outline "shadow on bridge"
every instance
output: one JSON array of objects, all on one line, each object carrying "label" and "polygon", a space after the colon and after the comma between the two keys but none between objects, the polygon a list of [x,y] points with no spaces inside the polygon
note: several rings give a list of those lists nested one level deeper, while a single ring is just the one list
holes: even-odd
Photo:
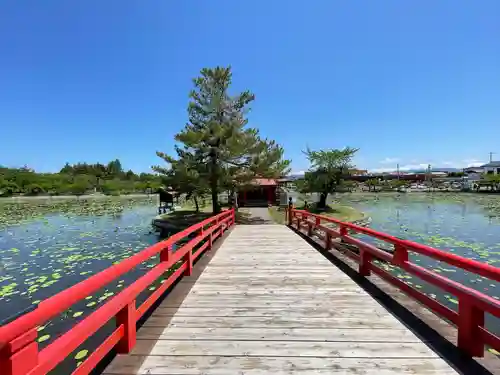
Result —
[{"label": "shadow on bridge", "polygon": [[290,229],[300,236],[334,265],[348,276],[367,293],[385,308],[392,315],[408,328],[434,351],[461,374],[487,375],[500,374],[498,359],[493,356],[486,354],[485,358],[476,359],[460,350],[453,342],[456,341],[456,330],[450,326],[423,307],[417,304],[409,297],[401,293],[397,288],[385,283],[377,282],[376,278],[363,276],[355,269],[356,265],[353,261],[334,249],[326,250],[323,245],[295,227],[289,225]]}]

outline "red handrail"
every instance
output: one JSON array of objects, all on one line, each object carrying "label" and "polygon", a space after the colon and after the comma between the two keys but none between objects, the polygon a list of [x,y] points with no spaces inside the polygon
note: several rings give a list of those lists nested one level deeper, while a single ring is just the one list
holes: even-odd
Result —
[{"label": "red handrail", "polygon": [[[327,216],[314,214],[304,210],[300,210],[288,207],[288,225],[295,226],[301,232],[307,226],[307,236],[315,235],[324,241],[325,248],[329,251],[332,247],[342,250],[343,254],[359,263],[358,273],[363,276],[369,276],[372,272],[398,288],[424,305],[435,313],[456,325],[458,329],[458,347],[470,355],[478,357],[484,356],[484,346],[487,345],[496,350],[500,350],[500,338],[484,327],[485,313],[489,313],[496,317],[500,317],[500,302],[493,298],[481,292],[468,287],[410,261],[408,257],[409,252],[417,253],[496,281],[500,281],[500,269],[491,265],[466,258],[411,241],[402,239],[368,228],[338,220]],[[381,260],[398,267],[402,270],[409,273],[454,295],[458,298],[458,312],[444,305],[402,281],[376,264],[372,260]],[[391,254],[350,235],[350,231],[382,240],[394,246],[394,252]],[[359,254],[332,242],[332,238],[340,238],[343,242],[354,245],[359,249]],[[335,224],[337,229],[325,226],[322,222]],[[318,231],[324,232],[322,236]]]},{"label": "red handrail", "polygon": [[[227,228],[235,224],[235,210],[230,209],[194,225],[136,254],[65,290],[39,303],[37,308],[0,328],[0,375],[32,375],[45,374],[54,368],[91,336],[113,318],[116,317],[116,329],[72,374],[86,374],[95,367],[113,348],[119,353],[129,353],[135,343],[136,323],[145,313],[179,277],[191,274],[193,263],[207,248],[211,248],[214,240],[221,236]],[[158,253],[161,261],[154,267],[118,294],[89,315],[40,351],[36,342],[38,326],[66,310],[72,305],[88,296]],[[136,297],[151,284],[177,263],[179,267],[140,306],[136,308]],[[173,246],[193,233],[198,235],[173,252]]]}]

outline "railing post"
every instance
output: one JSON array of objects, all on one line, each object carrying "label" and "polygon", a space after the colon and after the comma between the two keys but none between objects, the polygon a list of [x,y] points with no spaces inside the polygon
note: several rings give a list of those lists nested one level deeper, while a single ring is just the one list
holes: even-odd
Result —
[{"label": "railing post", "polygon": [[332,245],[332,237],[330,233],[328,232],[326,232],[325,247],[325,248],[327,251],[331,249]]},{"label": "railing post", "polygon": [[459,348],[468,354],[473,357],[483,357],[484,353],[484,344],[481,338],[481,332],[480,327],[484,327],[484,312],[472,303],[467,296],[460,296],[458,310],[459,310],[458,323],[458,340],[457,344]]},{"label": "railing post", "polygon": [[0,368],[2,375],[24,375],[32,371],[38,364],[38,345],[36,341],[37,335],[37,329],[34,328],[19,337],[8,343],[5,343],[3,347],[0,348]]},{"label": "railing post", "polygon": [[359,269],[358,271],[360,275],[365,277],[370,276],[371,273],[370,268],[371,270],[371,265],[372,255],[367,251],[361,248],[359,249],[360,253],[360,258]]},{"label": "railing post", "polygon": [[209,249],[212,249],[213,243],[213,232],[210,232],[209,239]]},{"label": "railing post", "polygon": [[343,237],[348,235],[348,232],[347,227],[346,227],[343,225],[339,225],[340,243],[344,242]]},{"label": "railing post", "polygon": [[396,265],[402,266],[404,263],[408,262],[408,251],[406,247],[400,244],[396,244],[395,246],[394,244],[394,253],[392,261]]},{"label": "railing post", "polygon": [[188,249],[188,251],[184,256],[184,261],[185,261],[187,266],[184,276],[190,276],[192,275],[193,263],[192,249]]},{"label": "railing post", "polygon": [[117,353],[121,354],[125,354],[129,353],[135,345],[136,341],[136,301],[134,300],[129,303],[121,310],[120,310],[116,316],[116,327],[123,325],[125,332],[124,337],[117,343],[116,348]]},{"label": "railing post", "polygon": [[287,213],[288,211],[288,225],[291,226],[292,226],[293,220],[293,208],[292,197],[289,197],[288,208]]},{"label": "railing post", "polygon": [[172,245],[170,245],[168,246],[160,252],[160,262],[168,262],[171,256],[172,252]]},{"label": "railing post", "polygon": [[308,227],[307,235],[310,237],[311,235],[312,237],[313,231],[313,224],[308,220],[306,220]]}]

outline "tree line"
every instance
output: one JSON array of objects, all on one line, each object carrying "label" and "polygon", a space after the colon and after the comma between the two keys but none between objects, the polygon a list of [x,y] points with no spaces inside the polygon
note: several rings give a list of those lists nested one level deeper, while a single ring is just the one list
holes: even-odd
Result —
[{"label": "tree line", "polygon": [[[187,108],[187,123],[174,137],[176,143],[173,156],[158,150],[157,154],[166,164],[151,166],[156,175],[146,173],[136,174],[130,170],[125,172],[118,158],[106,164],[94,164],[80,163],[71,165],[67,163],[58,173],[38,173],[28,168],[0,168],[0,194],[4,196],[19,194],[35,195],[40,194],[83,194],[91,190],[111,194],[138,192],[165,187],[198,203],[199,199],[211,198],[213,214],[220,212],[219,194],[227,191],[231,197],[237,190],[248,187],[255,178],[279,178],[289,173],[291,160],[285,158],[283,147],[274,140],[262,136],[257,128],[248,126],[248,114],[255,95],[248,90],[233,95],[230,91],[232,80],[231,67],[202,68],[199,76],[193,79],[193,88],[190,92]],[[326,207],[327,195],[350,183],[346,180],[354,166],[352,160],[358,149],[348,147],[344,149],[308,150],[305,153],[311,165],[303,180],[299,182],[302,192],[320,192],[319,207]]]},{"label": "tree line", "polygon": [[42,195],[81,195],[92,192],[100,192],[105,194],[114,195],[145,192],[158,189],[162,184],[160,176],[148,173],[137,174],[130,170],[124,171],[120,161],[116,159],[106,164],[97,163],[93,164],[85,163],[70,164],[66,163],[58,173],[39,173],[27,167],[15,168],[0,167],[0,196],[4,197],[22,194],[31,196]]}]

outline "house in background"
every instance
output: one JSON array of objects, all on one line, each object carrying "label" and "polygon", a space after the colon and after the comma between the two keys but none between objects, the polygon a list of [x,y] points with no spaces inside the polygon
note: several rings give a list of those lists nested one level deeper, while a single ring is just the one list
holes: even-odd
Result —
[{"label": "house in background", "polygon": [[483,168],[479,166],[480,167],[468,167],[463,169],[464,173],[468,175],[469,174],[479,174],[483,173],[484,169]]},{"label": "house in background", "polygon": [[267,206],[271,204],[275,204],[277,199],[277,186],[278,188],[277,180],[275,179],[255,178],[249,185],[242,187],[238,194],[238,207],[253,206]]},{"label": "house in background", "polygon": [[500,161],[490,161],[492,162],[483,165],[479,168],[483,169],[483,173],[486,174],[500,174]]}]

